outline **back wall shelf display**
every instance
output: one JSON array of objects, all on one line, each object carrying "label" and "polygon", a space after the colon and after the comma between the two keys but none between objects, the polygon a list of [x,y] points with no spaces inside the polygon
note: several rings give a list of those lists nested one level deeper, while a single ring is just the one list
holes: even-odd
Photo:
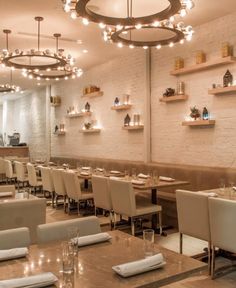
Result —
[{"label": "back wall shelf display", "polygon": [[66,117],[69,118],[75,118],[82,117],[91,116],[92,114],[92,112],[84,111],[76,113],[70,113],[66,114]]},{"label": "back wall shelf display", "polygon": [[82,95],[82,97],[91,97],[89,98],[96,97],[103,96],[104,92],[102,91],[94,91],[96,92],[87,93]]},{"label": "back wall shelf display", "polygon": [[64,131],[57,131],[52,134],[59,136],[64,135],[67,133]]},{"label": "back wall shelf display", "polygon": [[182,126],[214,126],[215,124],[215,120],[211,119],[209,120],[205,120],[199,119],[201,120],[196,120],[184,121],[182,122]]},{"label": "back wall shelf display", "polygon": [[86,133],[84,134],[89,133],[100,133],[101,129],[99,128],[92,128],[88,129],[82,129],[78,131],[81,133]]},{"label": "back wall shelf display", "polygon": [[211,89],[208,90],[208,94],[213,95],[228,94],[234,92],[236,92],[236,86],[230,86],[226,87],[222,87]]},{"label": "back wall shelf display", "polygon": [[144,129],[144,125],[132,125],[134,126],[131,125],[129,126],[123,126],[122,128],[123,130],[136,131],[134,130],[140,131]]},{"label": "back wall shelf display", "polygon": [[52,107],[57,107],[61,105],[61,97],[59,96],[51,96],[50,99],[50,103]]},{"label": "back wall shelf display", "polygon": [[111,110],[115,110],[119,111],[124,110],[128,110],[133,106],[130,104],[123,104],[119,105],[113,106],[112,105]]},{"label": "back wall shelf display", "polygon": [[159,98],[159,101],[162,102],[167,103],[171,102],[184,101],[188,99],[188,95],[176,95],[172,96],[164,97]]},{"label": "back wall shelf display", "polygon": [[193,73],[198,71],[205,70],[219,66],[229,64],[235,63],[236,61],[236,57],[230,56],[226,57],[216,59],[202,63],[193,65],[188,67],[186,67],[171,71],[170,74],[174,76],[177,76],[185,74]]}]

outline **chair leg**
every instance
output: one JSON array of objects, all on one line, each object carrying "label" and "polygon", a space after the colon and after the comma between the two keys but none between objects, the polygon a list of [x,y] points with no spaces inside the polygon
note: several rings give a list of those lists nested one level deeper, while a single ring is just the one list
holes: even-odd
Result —
[{"label": "chair leg", "polygon": [[113,227],[113,215],[112,211],[109,212],[110,222],[110,228],[112,231]]},{"label": "chair leg", "polygon": [[116,213],[114,211],[114,230],[116,230]]},{"label": "chair leg", "polygon": [[97,209],[95,205],[94,206],[94,213],[96,217],[97,215],[97,210],[95,209]]},{"label": "chair leg", "polygon": [[162,212],[159,212],[159,234],[162,235]]},{"label": "chair leg", "polygon": [[211,263],[212,251],[211,242],[208,242],[208,274],[211,275]]},{"label": "chair leg", "polygon": [[134,237],[135,235],[135,229],[134,220],[132,216],[131,219],[131,232]]},{"label": "chair leg", "polygon": [[180,251],[180,254],[184,253],[183,252],[183,235],[184,234],[180,233],[180,249],[179,247]]},{"label": "chair leg", "polygon": [[211,279],[214,279],[215,275],[214,276],[215,272],[215,246],[212,246],[212,250],[211,265]]},{"label": "chair leg", "polygon": [[64,195],[64,211],[66,214],[66,203],[67,197],[68,196]]}]

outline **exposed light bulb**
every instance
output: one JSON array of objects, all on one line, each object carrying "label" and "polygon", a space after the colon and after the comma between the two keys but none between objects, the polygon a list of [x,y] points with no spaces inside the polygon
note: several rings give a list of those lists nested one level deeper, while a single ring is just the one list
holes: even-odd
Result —
[{"label": "exposed light bulb", "polygon": [[83,18],[82,21],[82,22],[84,25],[88,25],[89,24],[89,20],[87,18]]},{"label": "exposed light bulb", "polygon": [[174,16],[171,16],[169,19],[170,22],[174,22],[175,18]]},{"label": "exposed light bulb", "polygon": [[171,49],[174,45],[174,43],[172,41],[170,44],[169,42],[169,47],[171,47]]},{"label": "exposed light bulb", "polygon": [[57,81],[59,81],[59,78],[54,79]]},{"label": "exposed light bulb", "polygon": [[184,44],[184,39],[181,39],[180,42],[180,44]]},{"label": "exposed light bulb", "polygon": [[77,14],[76,11],[72,11],[70,16],[71,16],[72,19],[76,19],[77,18]]},{"label": "exposed light bulb", "polygon": [[137,30],[142,28],[142,24],[136,24],[135,27]]},{"label": "exposed light bulb", "polygon": [[67,80],[68,80],[68,76],[65,76],[64,79]]},{"label": "exposed light bulb", "polygon": [[70,7],[67,3],[64,7],[64,11],[67,13],[70,12]]},{"label": "exposed light bulb", "polygon": [[192,34],[188,34],[186,37],[187,42],[188,41],[191,41],[192,39]]},{"label": "exposed light bulb", "polygon": [[116,29],[119,30],[123,29],[123,26],[118,24],[117,26],[116,24]]},{"label": "exposed light bulb", "polygon": [[155,47],[159,50],[160,50],[162,46],[160,44]]},{"label": "exposed light bulb", "polygon": [[106,26],[107,25],[103,23],[99,23],[99,27],[102,29],[104,29]]},{"label": "exposed light bulb", "polygon": [[122,46],[124,45],[120,42],[116,45],[120,48],[124,47]]},{"label": "exposed light bulb", "polygon": [[130,44],[129,47],[130,49],[134,49],[134,45]]},{"label": "exposed light bulb", "polygon": [[143,49],[147,50],[148,48],[148,46],[143,46]]},{"label": "exposed light bulb", "polygon": [[187,14],[185,9],[181,9],[180,14],[181,17],[185,17],[186,15]]},{"label": "exposed light bulb", "polygon": [[152,25],[154,27],[159,27],[160,26],[160,22],[158,21],[154,21]]}]

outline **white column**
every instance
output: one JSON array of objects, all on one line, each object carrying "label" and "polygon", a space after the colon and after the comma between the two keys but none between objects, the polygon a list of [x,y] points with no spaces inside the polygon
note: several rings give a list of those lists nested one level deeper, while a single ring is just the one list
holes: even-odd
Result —
[{"label": "white column", "polygon": [[46,106],[46,132],[45,130],[46,145],[45,149],[47,157],[47,161],[51,160],[50,159],[51,153],[51,113],[50,115],[51,108],[50,103],[51,89],[51,85],[48,85],[46,88],[46,95],[45,99],[46,103],[45,108]]}]

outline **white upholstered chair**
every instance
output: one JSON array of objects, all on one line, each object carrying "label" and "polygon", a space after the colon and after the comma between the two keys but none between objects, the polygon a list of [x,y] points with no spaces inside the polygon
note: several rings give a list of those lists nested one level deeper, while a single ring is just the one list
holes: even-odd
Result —
[{"label": "white upholstered chair", "polygon": [[1,180],[5,179],[5,163],[4,159],[0,157],[0,174]]},{"label": "white upholstered chair", "polygon": [[211,239],[209,219],[209,214],[208,201],[209,195],[199,192],[195,192],[184,190],[176,190],[176,198],[178,221],[180,237],[180,253],[183,254],[183,234],[191,236],[208,242],[208,267],[210,272],[211,255],[210,250],[211,252]]},{"label": "white upholstered chair", "polygon": [[18,190],[20,186],[21,183],[24,188],[24,184],[28,185],[28,178],[25,172],[25,167],[23,163],[18,161],[16,161],[14,162],[15,168],[17,181],[18,185]]},{"label": "white upholstered chair", "polygon": [[12,195],[14,198],[15,194],[15,186],[13,185],[1,185],[0,188],[0,193],[3,192],[12,192]]},{"label": "white upholstered chair", "polygon": [[52,175],[54,187],[55,195],[55,203],[57,208],[57,202],[59,197],[63,197],[64,199],[64,211],[66,211],[66,198],[67,198],[65,185],[63,177],[64,169],[52,169]]},{"label": "white upholstered chair", "polygon": [[97,176],[93,175],[92,178],[92,186],[94,198],[95,210],[95,216],[96,214],[96,208],[101,208],[105,210],[109,211],[110,215],[110,221],[112,226],[112,206],[111,195],[109,187],[109,179],[106,177],[101,176]]},{"label": "white upholstered chair", "polygon": [[9,181],[11,184],[12,180],[14,183],[16,180],[16,174],[13,173],[13,171],[12,162],[9,160],[4,160],[5,166],[5,171],[7,182]]},{"label": "white upholstered chair", "polygon": [[30,187],[32,187],[35,194],[37,190],[41,191],[42,187],[42,181],[37,178],[36,170],[33,164],[29,163],[27,163],[28,180],[29,182]]},{"label": "white upholstered chair", "polygon": [[52,202],[52,207],[54,207],[54,186],[52,174],[52,169],[47,167],[42,167],[40,168],[41,172],[42,184],[44,195],[45,195],[47,191],[51,196]]},{"label": "white upholstered chair", "polygon": [[46,243],[52,241],[67,240],[69,236],[68,232],[71,227],[75,227],[79,229],[78,230],[79,236],[84,236],[89,235],[96,234],[101,232],[101,230],[98,218],[94,216],[89,216],[91,217],[87,217],[81,218],[68,220],[57,222],[47,224],[39,225],[37,229],[37,242],[40,243]]},{"label": "white upholstered chair", "polygon": [[114,213],[130,217],[131,221],[131,227],[132,235],[135,235],[134,219],[143,216],[151,214],[158,214],[159,216],[160,234],[162,234],[162,227],[161,214],[162,210],[161,206],[145,201],[141,203],[136,202],[135,195],[133,188],[132,183],[128,181],[124,181],[120,180],[110,179],[109,181],[110,187],[111,197]]},{"label": "white upholstered chair", "polygon": [[46,199],[42,198],[36,198],[34,199],[29,199],[13,200],[6,202],[0,202],[0,230],[12,229],[22,227],[29,227],[30,233],[32,243],[36,243],[36,229],[39,224],[44,224],[46,220]]},{"label": "white upholstered chair", "polygon": [[29,228],[23,227],[21,228],[11,229],[0,231],[0,249],[9,249],[21,247],[27,247],[31,244]]},{"label": "white upholstered chair", "polygon": [[[211,275],[212,279],[216,277],[215,268],[215,247],[234,253],[236,253],[236,232],[235,228],[236,210],[236,200],[229,200],[217,198],[209,198],[209,210],[210,226],[212,246],[212,256]],[[227,269],[229,267],[222,267]],[[220,270],[224,270],[222,268]]]},{"label": "white upholstered chair", "polygon": [[80,182],[76,173],[72,171],[64,171],[63,173],[63,177],[66,189],[66,193],[68,198],[68,213],[70,212],[71,202],[72,201],[77,202],[77,203],[78,215],[79,213],[79,207],[80,201],[85,201],[93,199],[93,193],[89,193],[83,192],[82,194],[81,189]]}]

